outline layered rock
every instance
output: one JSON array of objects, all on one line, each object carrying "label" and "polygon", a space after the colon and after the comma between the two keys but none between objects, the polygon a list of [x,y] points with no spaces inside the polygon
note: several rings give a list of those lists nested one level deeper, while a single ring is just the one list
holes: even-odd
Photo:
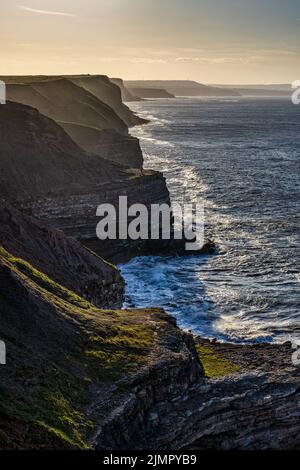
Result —
[{"label": "layered rock", "polygon": [[[166,402],[162,400],[153,407],[150,414],[145,416],[145,434],[139,433],[139,439],[131,444],[136,448],[157,448],[165,450],[186,448],[190,450],[196,449],[233,450],[300,449],[300,412],[299,408],[300,390],[300,369],[292,363],[293,351],[290,344],[280,345],[263,344],[254,346],[238,346],[207,341],[196,338],[196,346],[200,344],[198,351],[206,374],[212,371],[212,378],[206,377],[205,382],[188,389],[181,398]],[[151,429],[147,424],[151,419]]]},{"label": "layered rock", "polygon": [[140,124],[144,122],[136,116],[122,103],[120,89],[105,77],[83,76],[81,77],[45,77],[39,81],[18,80],[11,78],[7,80],[7,99],[37,108],[42,114],[55,120],[71,137],[79,146],[89,152],[117,163],[138,168],[142,166],[142,154],[138,140],[128,134],[128,125]]},{"label": "layered rock", "polygon": [[108,250],[96,237],[96,227],[99,220],[96,216],[97,207],[103,203],[109,203],[118,208],[120,195],[128,195],[128,205],[138,202],[149,206],[155,203],[169,203],[169,196],[164,177],[158,172],[145,171],[142,177],[139,171],[126,170],[94,155],[87,154],[73,142],[60,126],[34,109],[20,104],[8,102],[5,106],[0,107],[0,169],[1,195],[10,201],[15,201],[18,207],[37,218],[46,221],[55,228],[62,229],[67,234],[83,241],[100,254],[108,256],[125,254],[130,243],[130,253],[138,253],[138,248],[144,242],[113,241]]}]

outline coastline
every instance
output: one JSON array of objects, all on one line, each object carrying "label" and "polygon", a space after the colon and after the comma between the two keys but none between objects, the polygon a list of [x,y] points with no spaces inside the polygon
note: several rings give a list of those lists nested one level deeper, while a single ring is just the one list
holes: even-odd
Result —
[{"label": "coastline", "polygon": [[[1,312],[0,337],[5,339],[9,355],[7,365],[3,368],[0,448],[23,449],[28,441],[34,449],[75,449],[120,450],[153,448],[158,450],[190,448],[241,449],[298,448],[300,428],[298,401],[300,395],[299,368],[292,365],[292,350],[290,345],[273,345],[241,346],[207,341],[178,328],[175,319],[159,308],[120,309],[124,292],[124,284],[117,269],[97,255],[80,245],[82,241],[95,251],[97,246],[89,245],[95,226],[94,207],[102,200],[111,202],[122,191],[129,193],[133,203],[143,197],[146,203],[169,201],[169,194],[163,174],[154,172],[144,178],[122,179],[114,183],[104,180],[102,169],[115,176],[116,170],[105,161],[89,156],[76,146],[56,123],[28,106],[11,104],[0,109],[0,124],[6,131],[0,146],[4,174],[7,178],[1,210],[0,290]],[[25,150],[29,151],[28,161],[39,178],[38,183],[30,181],[31,173],[20,158]],[[55,169],[63,164],[67,171],[62,181],[52,167],[55,156]],[[16,202],[15,179],[11,182],[12,168],[17,179],[19,194]],[[123,244],[110,250],[116,254],[129,248]],[[11,210],[7,200],[18,205],[21,211]],[[95,184],[87,193],[87,183]],[[43,166],[39,162],[41,153],[44,157]],[[101,185],[97,184],[99,175],[103,177]],[[16,126],[19,136],[15,143]],[[134,245],[133,255],[139,251]]]}]

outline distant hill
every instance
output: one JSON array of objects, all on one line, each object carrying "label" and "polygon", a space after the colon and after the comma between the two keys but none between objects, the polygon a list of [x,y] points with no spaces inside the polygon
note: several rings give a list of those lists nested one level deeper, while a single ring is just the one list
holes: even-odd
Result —
[{"label": "distant hill", "polygon": [[142,88],[128,87],[129,91],[133,94],[137,96],[142,99],[147,98],[175,98],[175,96],[164,89],[154,88]]},{"label": "distant hill", "polygon": [[283,97],[291,95],[291,84],[276,84],[264,85],[266,84],[260,85],[249,85],[214,85],[217,86],[221,86],[224,88],[234,90],[241,94],[243,96],[283,96]]},{"label": "distant hill", "polygon": [[239,96],[239,91],[215,87],[204,85],[194,81],[184,80],[137,80],[135,81],[131,80],[129,81],[125,81],[125,85],[130,89],[142,88],[161,89],[165,90],[172,95],[177,96]]}]

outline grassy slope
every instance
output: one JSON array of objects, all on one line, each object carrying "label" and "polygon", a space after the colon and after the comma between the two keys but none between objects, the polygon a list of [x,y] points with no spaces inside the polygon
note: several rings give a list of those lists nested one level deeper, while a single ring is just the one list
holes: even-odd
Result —
[{"label": "grassy slope", "polygon": [[[38,445],[40,431],[45,446],[50,445],[51,439],[58,439],[64,447],[88,448],[87,439],[95,424],[93,416],[86,417],[86,406],[90,400],[91,385],[96,383],[100,385],[115,383],[125,375],[133,373],[151,361],[151,353],[154,343],[155,323],[165,320],[161,311],[100,311],[72,292],[55,283],[44,274],[39,272],[26,262],[12,257],[2,248],[0,254],[1,263],[25,290],[30,300],[39,301],[34,305],[25,303],[22,311],[18,311],[18,305],[11,296],[0,290],[1,309],[5,316],[15,311],[24,317],[24,325],[28,324],[27,311],[31,316],[43,314],[43,309],[52,310],[51,314],[59,318],[62,331],[65,327],[66,333],[61,343],[60,329],[52,331],[50,317],[42,328],[49,326],[47,333],[47,350],[43,348],[35,335],[25,331],[16,331],[12,317],[12,337],[8,337],[6,328],[0,332],[0,336],[6,341],[8,352],[8,363],[5,367],[5,376],[0,386],[1,401],[0,405],[1,419],[0,447],[19,447],[15,434],[15,426],[11,429],[11,421],[28,424],[26,442],[32,442],[34,447]],[[39,308],[40,312],[35,312],[35,307]],[[16,285],[16,299],[18,294]]]}]

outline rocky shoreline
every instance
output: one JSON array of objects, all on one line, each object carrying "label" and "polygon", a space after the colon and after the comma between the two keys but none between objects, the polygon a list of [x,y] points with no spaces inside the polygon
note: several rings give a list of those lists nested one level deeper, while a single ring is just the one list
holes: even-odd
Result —
[{"label": "rocky shoreline", "polygon": [[[36,77],[37,83],[27,85],[24,77],[14,90],[27,89],[19,103],[12,102],[0,107],[0,181],[1,185],[0,228],[0,339],[6,342],[8,364],[1,366],[0,403],[0,449],[89,449],[110,450],[145,449],[165,450],[192,449],[292,449],[300,447],[300,368],[293,365],[291,344],[234,345],[205,340],[179,329],[174,319],[160,309],[121,309],[124,293],[124,282],[115,266],[106,261],[124,261],[141,254],[181,253],[181,246],[122,241],[115,243],[103,243],[95,238],[96,219],[95,208],[102,202],[116,203],[119,195],[127,195],[130,203],[169,203],[169,194],[163,174],[147,170],[142,177],[135,168],[141,157],[138,148],[128,151],[127,160],[114,151],[114,132],[118,133],[125,155],[128,129],[119,114],[135,121],[122,106],[121,95],[105,77],[84,77],[56,80]],[[82,128],[74,140],[59,123],[68,104],[59,109],[55,106],[45,114],[22,102],[25,95],[27,101],[41,86],[46,93],[65,93],[71,89],[105,111],[113,133],[84,106],[85,122],[76,122],[83,128],[97,124],[98,150],[95,154],[77,144],[82,137]],[[68,119],[79,119],[84,108],[68,108]],[[109,139],[111,154],[108,159],[107,149],[100,150],[104,133]],[[103,102],[103,84],[110,85],[109,105]],[[205,253],[214,251],[213,243],[208,243]],[[37,108],[45,105],[39,101],[34,101]]]}]

